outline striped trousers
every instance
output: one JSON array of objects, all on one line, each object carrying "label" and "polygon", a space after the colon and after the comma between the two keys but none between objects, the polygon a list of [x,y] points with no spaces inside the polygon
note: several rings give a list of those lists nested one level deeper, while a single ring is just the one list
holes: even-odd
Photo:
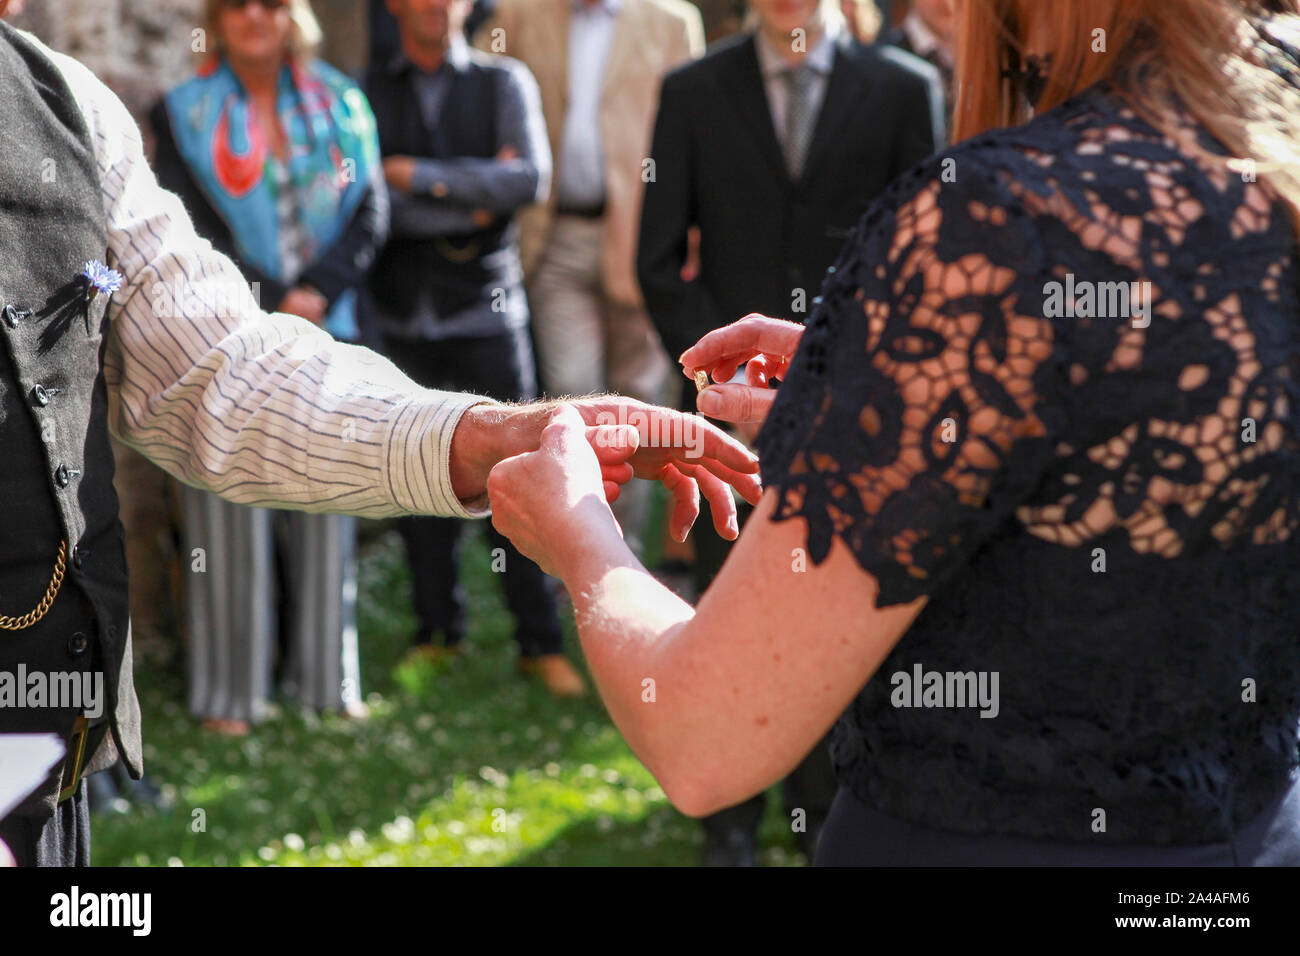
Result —
[{"label": "striped trousers", "polygon": [[189,709],[196,718],[233,719],[255,723],[265,717],[273,690],[273,672],[277,643],[283,648],[282,689],[303,706],[319,710],[338,710],[361,697],[356,618],[356,519],[350,516],[312,514],[256,508],[230,503],[211,493],[187,487],[184,491],[187,585]]}]

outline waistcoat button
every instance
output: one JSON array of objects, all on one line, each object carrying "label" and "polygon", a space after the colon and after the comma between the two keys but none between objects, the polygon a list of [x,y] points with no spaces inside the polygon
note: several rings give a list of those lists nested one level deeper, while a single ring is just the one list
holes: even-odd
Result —
[{"label": "waistcoat button", "polygon": [[68,642],[67,648],[69,653],[74,656],[79,656],[85,653],[89,643],[86,635],[82,632],[77,632],[72,635]]}]

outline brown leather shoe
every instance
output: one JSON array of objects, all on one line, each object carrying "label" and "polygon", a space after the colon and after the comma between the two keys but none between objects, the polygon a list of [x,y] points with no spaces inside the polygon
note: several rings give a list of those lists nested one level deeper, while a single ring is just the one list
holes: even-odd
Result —
[{"label": "brown leather shoe", "polygon": [[440,645],[428,644],[419,644],[411,648],[403,657],[399,666],[412,664],[423,660],[435,665],[448,663],[460,657],[461,651],[459,644],[449,647]]},{"label": "brown leather shoe", "polygon": [[523,673],[535,676],[543,683],[551,694],[558,698],[576,698],[585,696],[587,688],[583,679],[564,654],[556,653],[533,658],[519,658],[519,668]]},{"label": "brown leather shoe", "polygon": [[224,736],[237,737],[248,736],[251,732],[251,722],[237,719],[215,718],[204,718],[201,723],[205,729]]}]

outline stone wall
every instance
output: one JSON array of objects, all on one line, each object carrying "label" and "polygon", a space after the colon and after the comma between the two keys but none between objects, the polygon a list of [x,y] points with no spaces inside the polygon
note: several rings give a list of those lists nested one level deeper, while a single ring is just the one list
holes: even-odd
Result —
[{"label": "stone wall", "polygon": [[[141,115],[164,90],[188,76],[194,68],[193,32],[201,22],[205,0],[27,0],[24,11],[9,18],[14,25],[31,31],[53,48],[79,58],[117,92],[136,115]],[[312,0],[326,37],[324,58],[350,73],[363,67],[368,40],[364,0]]]}]

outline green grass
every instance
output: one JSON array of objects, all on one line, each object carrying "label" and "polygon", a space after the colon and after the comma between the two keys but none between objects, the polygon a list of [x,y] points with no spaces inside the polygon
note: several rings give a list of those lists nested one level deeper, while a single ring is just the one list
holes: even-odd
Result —
[{"label": "green grass", "polygon": [[[400,540],[392,530],[372,539],[361,554],[360,622],[363,690],[373,715],[362,723],[304,713],[287,704],[243,740],[204,732],[185,711],[183,674],[141,667],[136,677],[143,711],[146,768],[174,802],[171,809],[94,817],[93,862],[107,865],[696,865],[703,845],[699,823],[679,814],[621,738],[594,693],[586,701],[557,701],[541,688],[517,676],[511,626],[480,532],[467,541],[463,573],[474,611],[465,655],[448,668],[399,666],[414,627],[407,572]],[[763,862],[776,865],[802,862],[779,801],[771,798],[760,835]],[[581,656],[569,619],[569,653],[578,662]]]}]

